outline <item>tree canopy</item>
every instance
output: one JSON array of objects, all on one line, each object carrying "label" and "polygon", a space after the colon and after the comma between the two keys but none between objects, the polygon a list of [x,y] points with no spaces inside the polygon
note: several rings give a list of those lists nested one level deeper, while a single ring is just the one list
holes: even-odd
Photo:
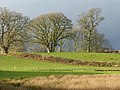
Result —
[{"label": "tree canopy", "polygon": [[8,49],[9,49],[11,45],[17,41],[21,41],[20,42],[24,40],[25,40],[26,35],[26,31],[25,30],[28,25],[29,21],[29,18],[25,16],[24,16],[20,13],[18,13],[14,11],[10,11],[9,9],[5,8],[0,8],[0,42],[1,54],[8,53]]},{"label": "tree canopy", "polygon": [[67,18],[64,14],[59,12],[54,12],[56,13],[52,13],[41,15],[40,16],[36,18],[31,21],[30,30],[32,31],[31,36],[32,34],[33,40],[31,40],[35,43],[38,43],[44,45],[47,49],[48,52],[53,52],[55,51],[55,47],[58,45],[59,41],[65,38],[69,37],[68,31],[69,32],[71,30],[72,26],[71,20]]},{"label": "tree canopy", "polygon": [[97,28],[97,27],[104,18],[101,13],[102,13],[102,10],[99,8],[93,8],[87,11],[89,12],[86,13],[82,13],[80,16],[79,21],[78,19],[79,24],[81,27],[83,31],[84,39],[86,39],[86,41],[85,41],[87,45],[87,52],[91,52],[92,43],[91,45],[92,40],[92,36],[94,32]]},{"label": "tree canopy", "polygon": [[[37,49],[37,51],[41,51],[34,47],[38,47],[38,44],[42,49],[40,50],[50,52],[54,52],[58,50],[60,51],[65,51],[66,47],[67,49],[68,47],[69,51],[75,51],[77,52],[83,49],[89,52],[93,51],[97,52],[105,49],[106,48],[110,48],[111,46],[108,40],[106,39],[104,34],[100,34],[97,30],[97,26],[98,27],[100,23],[104,18],[102,15],[102,10],[99,8],[93,8],[89,10],[87,11],[89,12],[83,13],[81,14],[78,20],[79,24],[79,28],[77,27],[73,27],[72,21],[65,16],[64,13],[59,12],[55,12],[41,15],[31,20],[26,16],[23,16],[22,14],[15,11],[10,11],[9,9],[5,8],[0,8],[0,48],[1,54],[5,54],[9,52],[10,51],[22,51],[30,49],[33,50],[32,48]],[[57,50],[55,49],[58,48]]]}]

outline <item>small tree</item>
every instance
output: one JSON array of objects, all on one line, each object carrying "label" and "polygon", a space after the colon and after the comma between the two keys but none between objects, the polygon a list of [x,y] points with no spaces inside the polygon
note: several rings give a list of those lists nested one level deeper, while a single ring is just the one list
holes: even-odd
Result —
[{"label": "small tree", "polygon": [[17,42],[20,41],[20,42],[25,40],[26,32],[26,30],[25,32],[27,26],[29,22],[29,19],[27,17],[21,16],[23,15],[14,11],[11,11],[5,8],[0,8],[0,42],[1,54],[5,54],[8,53],[8,50],[13,43],[17,41]]},{"label": "small tree", "polygon": [[93,32],[94,32],[99,24],[104,18],[105,17],[101,16],[101,14],[102,10],[98,8],[95,8],[91,9],[86,13],[81,14],[80,17],[78,21],[83,31],[83,33],[85,40],[84,38],[85,41],[83,42],[86,42],[87,46],[87,52],[91,52],[91,44]]},{"label": "small tree", "polygon": [[57,12],[59,13],[55,13],[45,14],[40,16],[36,18],[31,21],[30,29],[31,31],[31,35],[33,38],[33,43],[38,43],[45,46],[46,47],[48,52],[53,52],[55,51],[55,47],[59,44],[57,43],[61,41],[60,40],[64,39],[70,36],[67,34],[70,30],[72,27],[71,20],[70,20],[62,13]]},{"label": "small tree", "polygon": [[104,52],[104,51],[106,48],[111,49],[112,47],[110,44],[109,40],[105,38],[105,35],[103,34],[101,34],[96,31],[93,33],[91,44],[93,46],[91,47],[92,51],[97,52]]}]

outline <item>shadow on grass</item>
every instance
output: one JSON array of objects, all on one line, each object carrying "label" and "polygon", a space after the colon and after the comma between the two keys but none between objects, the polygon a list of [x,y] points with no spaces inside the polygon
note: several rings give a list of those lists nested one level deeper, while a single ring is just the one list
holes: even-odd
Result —
[{"label": "shadow on grass", "polygon": [[39,72],[31,71],[0,71],[0,79],[20,79],[32,77],[41,76],[57,75],[84,75],[99,74],[105,74],[101,72],[97,72],[93,71],[92,72],[90,71],[85,71],[79,72],[81,71],[77,72],[79,71],[76,72],[72,71],[74,72],[70,71],[43,71]]},{"label": "shadow on grass", "polygon": [[[43,88],[45,87],[29,87],[31,88],[27,88],[27,90],[112,90],[114,89],[112,89],[108,87],[102,87],[90,88],[81,89],[79,88],[67,89],[68,88],[63,89],[62,87],[60,88],[49,87]],[[120,88],[115,88],[114,90],[119,90],[120,90]]]},{"label": "shadow on grass", "polygon": [[[31,87],[27,89],[30,90],[112,90],[114,89],[112,89],[108,87],[101,87],[91,88],[79,89],[81,88],[76,89],[78,88],[68,89],[67,88],[63,89],[62,87],[60,88],[49,87],[43,88],[45,87]],[[120,88],[115,88],[114,90],[119,90],[120,90]]]}]

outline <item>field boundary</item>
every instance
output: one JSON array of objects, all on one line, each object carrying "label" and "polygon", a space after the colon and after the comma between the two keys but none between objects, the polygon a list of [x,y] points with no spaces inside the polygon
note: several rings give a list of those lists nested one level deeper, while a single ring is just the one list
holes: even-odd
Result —
[{"label": "field boundary", "polygon": [[78,60],[65,58],[50,56],[45,56],[33,54],[28,53],[16,54],[13,53],[9,55],[20,57],[18,58],[24,58],[37,60],[48,61],[52,62],[56,62],[72,65],[82,65],[89,66],[104,67],[120,67],[120,62],[110,62],[98,61],[94,61],[82,60]]}]

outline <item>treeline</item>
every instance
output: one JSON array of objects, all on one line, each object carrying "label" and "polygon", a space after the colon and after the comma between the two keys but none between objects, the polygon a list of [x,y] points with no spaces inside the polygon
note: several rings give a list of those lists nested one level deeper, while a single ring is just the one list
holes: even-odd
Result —
[{"label": "treeline", "polygon": [[57,51],[61,52],[66,51],[73,51],[77,52],[81,51],[90,52],[102,52],[107,49],[111,49],[111,44],[110,46],[109,40],[106,39],[104,34],[102,34],[97,31],[97,27],[98,27],[100,23],[104,18],[102,15],[102,10],[99,8],[94,8],[87,11],[89,12],[85,12],[80,15],[79,16],[78,21],[78,25],[77,27],[73,27],[72,21],[66,17],[63,13],[59,12],[57,12],[46,14],[41,15],[31,20],[26,16],[24,16],[20,13],[18,13],[15,11],[10,11],[9,9],[5,8],[0,8],[0,46],[1,54],[5,54],[9,52],[9,51],[14,52],[23,52],[27,51],[32,52],[53,52]]}]

